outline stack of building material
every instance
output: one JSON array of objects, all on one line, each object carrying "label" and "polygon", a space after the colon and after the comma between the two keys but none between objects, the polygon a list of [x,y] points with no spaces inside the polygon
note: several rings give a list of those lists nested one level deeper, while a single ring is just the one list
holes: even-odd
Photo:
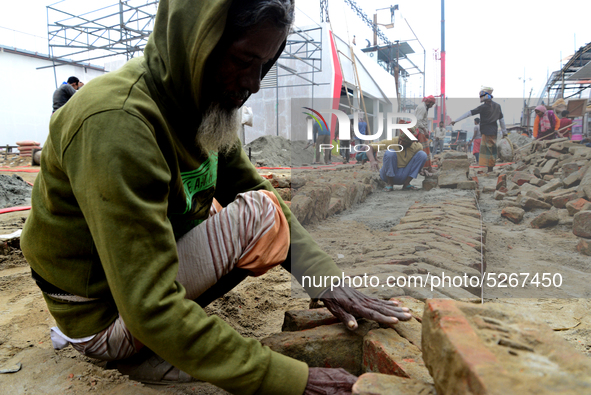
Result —
[{"label": "stack of building material", "polygon": [[438,176],[438,186],[441,188],[476,189],[476,182],[469,178],[470,164],[466,153],[453,151],[444,153],[441,163]]},{"label": "stack of building material", "polygon": [[16,143],[18,147],[20,157],[28,157],[32,156],[33,151],[36,150],[41,149],[40,143],[35,141],[30,140],[26,140],[24,141],[20,141]]}]

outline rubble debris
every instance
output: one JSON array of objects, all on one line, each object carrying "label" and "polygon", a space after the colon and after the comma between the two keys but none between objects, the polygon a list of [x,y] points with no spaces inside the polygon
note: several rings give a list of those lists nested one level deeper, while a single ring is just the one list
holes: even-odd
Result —
[{"label": "rubble debris", "polygon": [[530,224],[531,228],[543,228],[550,227],[554,226],[558,224],[560,219],[559,218],[557,211],[545,211],[532,220]]},{"label": "rubble debris", "polygon": [[591,211],[580,211],[574,215],[573,220],[573,233],[577,236],[584,238],[591,238]]},{"label": "rubble debris", "polygon": [[591,256],[591,241],[581,238],[578,243],[577,246],[577,251],[582,254],[585,255]]},{"label": "rubble debris", "polygon": [[516,207],[506,207],[501,211],[501,216],[508,219],[512,222],[517,224],[521,222],[524,216],[525,212],[523,209]]},{"label": "rubble debris", "polygon": [[570,216],[573,216],[578,213],[578,212],[591,210],[591,202],[587,201],[586,199],[580,198],[579,199],[571,201],[569,201],[566,205],[566,209],[567,209]]},{"label": "rubble debris", "polygon": [[494,198],[498,200],[504,200],[504,207],[501,216],[515,223],[519,223],[523,219],[523,215],[512,206],[518,206],[526,211],[533,210],[546,210],[537,214],[530,224],[532,228],[544,228],[558,225],[572,227],[575,234],[589,234],[589,224],[585,221],[590,221],[586,215],[581,215],[577,221],[572,217],[591,210],[591,198],[587,195],[591,194],[591,149],[564,138],[547,141],[533,141],[529,147],[523,146],[522,158],[515,166],[516,170],[501,169]]},{"label": "rubble debris", "polygon": [[533,140],[532,138],[525,136],[519,133],[509,133],[508,136],[515,149],[523,147],[531,143]]}]

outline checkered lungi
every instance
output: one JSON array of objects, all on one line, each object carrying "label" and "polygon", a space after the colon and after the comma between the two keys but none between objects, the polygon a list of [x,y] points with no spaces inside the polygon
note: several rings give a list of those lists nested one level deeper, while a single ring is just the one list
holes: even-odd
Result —
[{"label": "checkered lungi", "polygon": [[496,163],[497,153],[497,135],[482,135],[481,140],[479,159],[479,165],[481,166],[494,167]]}]

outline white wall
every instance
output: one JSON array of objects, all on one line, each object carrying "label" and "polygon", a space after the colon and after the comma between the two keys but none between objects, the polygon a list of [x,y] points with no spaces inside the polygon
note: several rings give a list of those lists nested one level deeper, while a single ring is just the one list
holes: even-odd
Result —
[{"label": "white wall", "polygon": [[[5,52],[0,49],[0,145],[12,145],[21,140],[35,140],[43,144],[47,138],[49,121],[52,110],[52,96],[56,88],[53,68],[49,68],[37,70],[38,67],[52,65],[49,61],[22,55]],[[85,83],[104,72],[66,65],[55,68],[58,85],[71,76],[75,76]]]},{"label": "white wall", "polygon": [[[303,80],[293,76],[279,78],[280,88],[264,88],[250,98],[245,104],[253,109],[253,127],[245,126],[246,144],[264,135],[279,135],[292,140],[305,140],[307,130],[301,107],[306,106],[317,109],[332,108],[332,100],[326,100],[332,98],[334,94],[334,86],[335,72],[328,24],[322,22],[322,31],[318,30],[312,31],[314,41],[321,41],[322,47],[322,70],[314,74],[314,82],[321,84],[314,87],[313,94],[311,85],[296,87],[284,87],[289,85],[306,84]],[[393,111],[396,107],[394,103],[396,95],[394,78],[366,54],[358,48],[354,47],[358,73],[369,114],[377,114],[377,105],[381,102],[381,112]],[[352,64],[346,57],[340,55],[344,76],[344,80],[350,84],[355,84],[354,70]],[[300,72],[311,71],[310,67],[299,61],[280,59],[279,62]],[[348,58],[350,53],[348,44],[339,37],[335,37],[335,44]],[[372,133],[377,129],[378,118],[373,116]],[[285,70],[279,69],[279,75],[286,74]],[[277,128],[277,111],[279,115],[279,128]],[[297,116],[292,119],[292,109]],[[347,103],[347,99],[342,99],[341,103]],[[311,78],[311,74],[307,74],[307,78]],[[369,108],[376,108],[371,112]],[[359,106],[357,102],[353,105]]]}]

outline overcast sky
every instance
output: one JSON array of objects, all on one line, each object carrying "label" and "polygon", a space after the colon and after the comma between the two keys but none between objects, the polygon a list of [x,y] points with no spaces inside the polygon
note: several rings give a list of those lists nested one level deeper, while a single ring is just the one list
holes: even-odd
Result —
[{"label": "overcast sky", "polygon": [[[522,98],[524,89],[523,78],[525,68],[526,96],[533,87],[533,96],[537,96],[547,79],[548,73],[561,68],[561,61],[591,40],[589,21],[591,14],[591,1],[499,0],[493,1],[447,0],[445,13],[446,61],[446,90],[448,98],[475,97],[483,84],[493,87],[495,97]],[[414,38],[403,18],[407,20],[426,50],[426,94],[439,94],[439,63],[434,60],[434,50],[441,50],[441,0],[373,0],[356,1],[371,18],[376,9],[399,4],[394,29],[382,29],[391,40],[406,40]],[[0,44],[21,47],[26,44],[25,49],[47,53],[47,19],[46,6],[57,2],[44,0],[26,0],[14,1],[2,0],[0,19]],[[357,46],[365,46],[365,39],[372,41],[372,32],[343,0],[329,0],[329,11],[335,32],[345,40],[356,34]],[[319,0],[296,0],[297,24],[303,26],[319,22]],[[54,6],[75,13],[92,10],[117,1],[96,0],[91,2],[67,0]],[[407,89],[407,97],[421,96],[423,83],[421,76],[411,76]],[[418,54],[412,56],[413,63],[423,66],[423,50],[416,41],[408,42]],[[378,22],[390,23],[389,10],[378,11]]]}]

